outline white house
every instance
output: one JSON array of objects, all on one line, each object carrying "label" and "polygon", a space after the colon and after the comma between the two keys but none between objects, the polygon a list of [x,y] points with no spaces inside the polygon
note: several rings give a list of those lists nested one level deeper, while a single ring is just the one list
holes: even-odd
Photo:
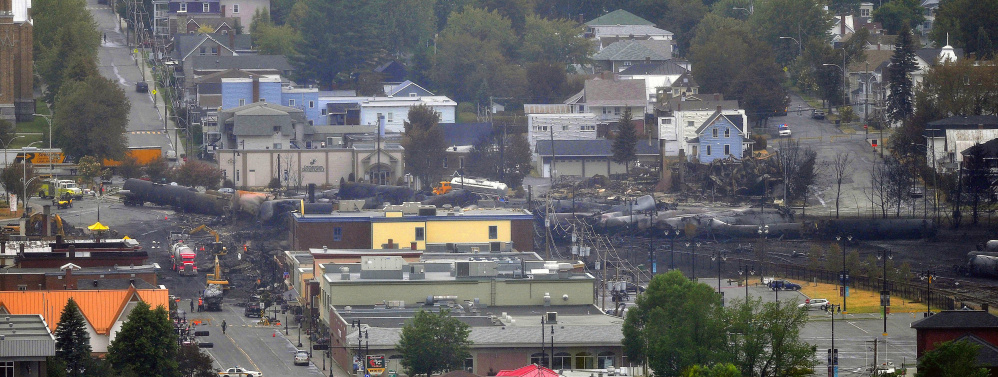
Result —
[{"label": "white house", "polygon": [[[702,125],[718,111],[740,129],[746,140],[749,136],[749,130],[747,116],[744,110],[739,108],[738,100],[722,100],[718,97],[714,100],[683,100],[670,101],[658,117],[660,144],[664,156],[677,156],[679,151],[687,148],[688,141],[698,137],[697,130]],[[688,156],[691,151],[684,151]]]},{"label": "white house", "polygon": [[614,79],[592,79],[585,82],[584,89],[564,102],[576,113],[588,113],[595,114],[599,122],[604,124],[618,121],[625,110],[629,108],[633,119],[643,119],[645,114],[648,110],[648,101],[646,93],[646,85],[644,80],[621,80]]},{"label": "white house", "polygon": [[536,162],[536,145],[538,140],[591,140],[597,139],[597,115],[590,113],[578,113],[574,114],[528,114],[528,140]]},{"label": "white house", "polygon": [[998,137],[998,116],[990,115],[983,115],[979,116],[956,116],[929,122],[923,135],[927,146],[926,151],[926,160],[930,166],[934,166],[937,170],[942,172],[951,171],[958,168],[963,159],[962,152],[976,144],[983,144]]},{"label": "white house", "polygon": [[457,103],[446,96],[409,96],[405,97],[368,97],[360,102],[360,124],[377,124],[379,116],[385,115],[387,132],[404,132],[404,123],[408,120],[408,113],[411,108],[420,105],[425,105],[437,112],[440,116],[440,123],[455,123]]},{"label": "white house", "polygon": [[648,105],[646,112],[651,113],[657,101],[658,93],[670,87],[679,80],[681,76],[689,71],[685,68],[671,61],[655,64],[639,64],[630,66],[618,74],[619,78],[625,80],[644,80]]}]

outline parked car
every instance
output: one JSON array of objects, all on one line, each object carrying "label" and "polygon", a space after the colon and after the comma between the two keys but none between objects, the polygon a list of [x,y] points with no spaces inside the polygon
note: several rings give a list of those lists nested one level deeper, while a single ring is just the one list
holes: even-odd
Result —
[{"label": "parked car", "polygon": [[817,120],[821,120],[825,119],[826,114],[823,110],[815,109],[812,112],[812,118]]},{"label": "parked car", "polygon": [[908,192],[910,197],[913,198],[920,198],[924,196],[924,192],[921,187],[911,187]]},{"label": "parked car", "polygon": [[309,365],[309,356],[307,351],[301,350],[297,350],[294,357],[294,364],[297,365],[305,365],[305,366]]},{"label": "parked car", "polygon": [[799,304],[798,307],[803,308],[807,308],[807,310],[815,309],[826,310],[829,303],[827,299],[822,299],[807,299],[804,304]]},{"label": "parked car", "polygon": [[630,293],[642,293],[645,291],[646,287],[631,282],[627,282],[626,285],[626,291]]},{"label": "parked car", "polygon": [[796,291],[801,289],[801,286],[795,283],[789,281],[783,280],[773,280],[767,284],[769,288],[775,291],[778,290],[792,290]]},{"label": "parked car", "polygon": [[145,93],[149,91],[148,84],[145,82],[137,82],[135,86],[135,91],[141,93]]},{"label": "parked car", "polygon": [[220,373],[219,371],[219,376],[224,377],[261,377],[264,375],[260,372],[247,370],[241,367],[235,366],[237,367],[228,368]]}]

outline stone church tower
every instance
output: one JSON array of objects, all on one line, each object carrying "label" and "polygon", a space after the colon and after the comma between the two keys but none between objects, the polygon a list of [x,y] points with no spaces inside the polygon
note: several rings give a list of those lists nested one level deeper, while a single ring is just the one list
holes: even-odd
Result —
[{"label": "stone church tower", "polygon": [[30,17],[31,0],[0,0],[0,119],[24,121],[31,120],[35,110],[33,94],[33,56],[32,21]]}]

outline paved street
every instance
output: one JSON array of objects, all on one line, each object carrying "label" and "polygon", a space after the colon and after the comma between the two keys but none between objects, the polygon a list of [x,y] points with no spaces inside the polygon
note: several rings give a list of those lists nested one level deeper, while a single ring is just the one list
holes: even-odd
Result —
[{"label": "paved street", "polygon": [[[877,338],[879,355],[881,364],[884,358],[898,366],[905,362],[914,364],[916,349],[916,333],[910,326],[911,322],[921,318],[921,313],[900,313],[888,315],[887,328],[888,336],[886,350],[883,341],[883,324],[882,316],[878,314],[836,314],[835,319],[835,348],[839,349],[840,376],[864,376],[869,374],[867,368],[873,364],[873,341]],[[816,371],[818,375],[825,375],[826,361],[826,349],[831,348],[832,332],[832,316],[819,310],[811,310],[809,322],[802,331],[800,339],[816,346],[818,363]],[[751,276],[748,293],[751,298],[762,297],[764,302],[775,302],[777,293],[759,284],[759,276]],[[722,279],[720,288],[724,294],[726,303],[734,299],[744,299],[746,290],[744,286],[738,287],[736,281],[729,285],[727,279]],[[790,300],[803,303],[807,296],[795,291],[780,291],[779,301]],[[701,278],[700,282],[717,288],[717,278]]]},{"label": "paved street", "polygon": [[[177,156],[183,153],[182,145],[174,149],[174,127],[171,121],[167,127],[163,119],[163,102],[158,100],[158,107],[153,107],[153,96],[151,91],[154,87],[150,68],[146,62],[144,77],[142,70],[142,62],[137,62],[133,56],[132,49],[126,46],[125,33],[118,25],[118,19],[108,5],[98,5],[96,0],[87,0],[88,6],[98,24],[98,28],[106,37],[107,41],[101,45],[98,55],[100,72],[104,76],[119,83],[131,105],[127,136],[128,146],[161,146],[164,151],[177,150]],[[135,88],[136,82],[145,80],[149,85],[150,93],[136,93]],[[165,128],[169,128],[169,135],[165,132]]]},{"label": "paved street", "polygon": [[[307,366],[293,365],[294,356],[299,337],[297,325],[290,325],[286,336],[284,332],[283,322],[281,327],[257,325],[259,319],[243,317],[243,308],[226,302],[221,312],[198,312],[187,314],[188,320],[200,320],[206,324],[197,327],[199,331],[209,330],[210,336],[199,338],[203,342],[210,342],[214,344],[213,348],[205,349],[212,357],[217,367],[223,369],[235,366],[240,366],[250,370],[260,371],[266,376],[329,376],[331,363],[330,359],[322,360],[320,351],[314,351],[313,362]],[[308,348],[307,334],[302,334],[302,349]],[[181,308],[185,310],[189,309],[189,300],[181,300]],[[345,371],[336,369],[332,375],[346,377]],[[221,325],[223,319],[226,323],[226,333],[222,334]],[[278,312],[277,317],[283,321],[286,317]]]}]

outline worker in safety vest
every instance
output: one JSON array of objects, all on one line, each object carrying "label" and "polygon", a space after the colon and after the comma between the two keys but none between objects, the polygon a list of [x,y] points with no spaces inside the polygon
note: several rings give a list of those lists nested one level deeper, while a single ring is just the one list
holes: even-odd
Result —
[{"label": "worker in safety vest", "polygon": [[198,302],[198,312],[202,312],[204,310],[203,301],[203,297],[199,297]]}]

